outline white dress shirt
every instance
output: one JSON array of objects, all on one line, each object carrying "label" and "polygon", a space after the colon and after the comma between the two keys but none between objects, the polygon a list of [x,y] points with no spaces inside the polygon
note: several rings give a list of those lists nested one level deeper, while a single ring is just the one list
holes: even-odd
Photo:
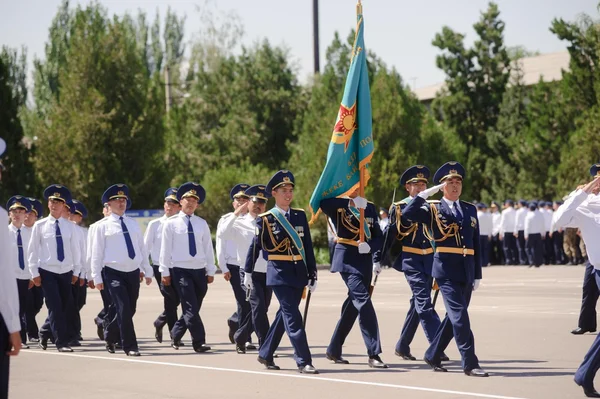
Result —
[{"label": "white dress shirt", "polygon": [[553,232],[552,229],[553,210],[549,209],[540,209],[544,218],[545,222],[545,228],[546,232]]},{"label": "white dress shirt", "polygon": [[[177,267],[187,269],[201,269],[205,268],[208,276],[214,276],[216,269],[214,252],[209,227],[205,220],[195,215],[191,215],[189,219],[187,215],[181,210],[177,215],[171,217],[163,223],[163,230],[161,248],[159,260],[160,265],[159,269],[164,277],[170,276],[169,268]],[[194,232],[194,237],[196,245],[196,252],[195,256],[190,255],[189,241],[188,236],[188,220],[190,221]]]},{"label": "white dress shirt", "polygon": [[55,273],[60,274],[66,273],[72,271],[75,276],[79,276],[81,265],[81,260],[80,247],[75,230],[76,226],[71,222],[64,218],[58,218],[58,224],[62,237],[64,257],[62,262],[57,259],[56,224],[57,220],[51,214],[49,216],[36,222],[33,227],[30,242],[28,248],[28,261],[30,272],[33,279],[39,276],[39,268]]},{"label": "white dress shirt", "polygon": [[[230,264],[239,266],[243,264],[239,261],[237,256],[238,250],[236,242],[230,239],[224,239],[222,232],[223,227],[222,227],[224,219],[228,218],[234,213],[230,211],[230,213],[223,215],[220,219],[217,226],[216,241],[216,249],[218,264],[223,273],[230,272],[226,264]],[[245,263],[245,256],[243,260]]]},{"label": "white dress shirt", "polygon": [[493,222],[492,215],[488,212],[481,211],[477,211],[477,214],[479,222],[480,236],[486,236],[490,237],[493,233]]},{"label": "white dress shirt", "polygon": [[514,234],[518,233],[518,231],[524,231],[525,227],[525,219],[528,212],[528,208],[526,207],[521,207],[515,211],[515,223]]},{"label": "white dress shirt", "polygon": [[[17,283],[14,274],[14,267],[11,263],[10,249],[8,229],[0,229],[0,312],[9,333],[17,332],[21,330],[19,315],[19,305]],[[8,214],[4,208],[0,207],[0,225],[8,225]]]},{"label": "white dress shirt", "polygon": [[442,197],[442,200],[446,203],[453,214],[454,214],[455,210],[454,209],[454,203],[456,202],[456,207],[458,211],[460,211],[461,214],[464,219],[464,213],[460,204],[460,199],[459,201],[452,201],[444,197]]},{"label": "white dress shirt", "polygon": [[153,278],[153,270],[149,264],[148,255],[143,240],[141,229],[136,221],[127,216],[123,216],[123,221],[127,228],[133,247],[135,254],[134,259],[130,259],[127,247],[121,224],[120,215],[112,214],[104,219],[95,226],[91,235],[91,246],[89,250],[91,253],[91,274],[95,284],[99,284],[103,283],[101,272],[102,268],[106,266],[122,272],[131,272],[139,269],[143,273],[146,278]]},{"label": "white dress shirt", "polygon": [[545,220],[543,215],[538,208],[534,211],[529,210],[525,215],[524,232],[526,238],[531,234],[541,234],[544,238],[546,231],[545,224]]},{"label": "white dress shirt", "polygon": [[501,225],[502,214],[498,211],[491,213],[492,219],[492,224],[493,226],[492,231],[492,235],[494,236],[500,233]]},{"label": "white dress shirt", "polygon": [[384,231],[387,226],[389,223],[389,218],[384,218],[386,219],[380,219],[379,222],[378,221],[381,231]]},{"label": "white dress shirt", "polygon": [[88,228],[80,226],[75,224],[79,237],[81,256],[81,269],[79,275],[80,278],[85,279],[91,279],[91,269],[90,264],[88,261]]},{"label": "white dress shirt", "polygon": [[[28,228],[23,224],[20,229],[15,226],[11,223],[8,227],[9,234],[10,254],[10,264],[13,268],[17,279],[26,280],[31,280],[31,275],[27,263],[27,250],[31,235],[31,229]],[[22,271],[19,265],[17,238],[19,230],[21,234],[22,246],[24,264],[24,268]]]},{"label": "white dress shirt", "polygon": [[151,264],[157,266],[159,265],[159,261],[162,237],[162,226],[164,222],[168,219],[166,215],[164,215],[161,217],[150,221],[146,229],[144,236],[144,244],[150,256]]},{"label": "white dress shirt", "polygon": [[554,213],[553,218],[553,225],[556,230],[568,227],[579,228],[581,232],[581,236],[586,246],[587,254],[591,263],[596,269],[600,269],[600,245],[597,244],[600,237],[600,195],[589,195],[582,190],[575,190]]},{"label": "white dress shirt", "polygon": [[[249,212],[243,216],[237,217],[232,213],[221,220],[223,220],[221,232],[221,238],[233,241],[236,245],[237,251],[237,260],[240,265],[245,263],[248,251],[252,244],[255,236],[257,227],[256,220]],[[266,273],[267,269],[267,262],[261,254],[255,263],[254,272]]]},{"label": "white dress shirt", "polygon": [[501,212],[500,230],[500,234],[503,235],[506,233],[514,234],[516,223],[516,210],[512,207],[508,207]]}]

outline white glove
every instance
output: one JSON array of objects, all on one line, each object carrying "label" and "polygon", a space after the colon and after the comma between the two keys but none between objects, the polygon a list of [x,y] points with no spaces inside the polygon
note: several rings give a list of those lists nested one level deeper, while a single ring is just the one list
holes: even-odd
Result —
[{"label": "white glove", "polygon": [[481,280],[479,279],[475,279],[473,283],[473,291],[475,291],[479,288]]},{"label": "white glove", "polygon": [[359,242],[358,246],[358,250],[359,254],[367,254],[369,253],[371,249],[368,243],[364,242]]},{"label": "white glove", "polygon": [[366,209],[367,205],[367,201],[366,199],[359,196],[352,198],[352,199],[356,208],[361,209]]},{"label": "white glove", "polygon": [[245,273],[244,278],[243,285],[249,290],[253,290],[253,288],[252,273]]},{"label": "white glove", "polygon": [[374,264],[373,262],[373,272],[375,275],[379,275],[381,273],[382,269],[382,268],[379,262],[375,262]]},{"label": "white glove", "polygon": [[431,196],[437,193],[442,188],[446,185],[446,182],[444,182],[439,185],[429,188],[419,193],[418,196],[424,199],[426,199]]},{"label": "white glove", "polygon": [[316,279],[313,279],[309,280],[308,286],[307,286],[310,292],[313,293],[316,291],[317,285],[317,281]]}]

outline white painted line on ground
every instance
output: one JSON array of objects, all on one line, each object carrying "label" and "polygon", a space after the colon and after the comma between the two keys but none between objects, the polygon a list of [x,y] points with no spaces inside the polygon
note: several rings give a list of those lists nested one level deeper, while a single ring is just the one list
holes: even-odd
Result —
[{"label": "white painted line on ground", "polygon": [[272,377],[277,377],[301,379],[309,379],[315,381],[322,381],[348,384],[372,386],[417,391],[421,391],[444,394],[494,399],[527,399],[525,398],[478,393],[458,391],[412,386],[372,382],[351,380],[332,378],[273,372],[266,372],[205,366],[175,363],[169,362],[161,362],[146,360],[125,358],[121,357],[109,357],[79,354],[74,354],[43,351],[21,351],[20,353],[32,354],[55,355],[62,357],[70,357],[101,360],[116,361],[163,366],[167,366],[196,369],[257,375]]}]

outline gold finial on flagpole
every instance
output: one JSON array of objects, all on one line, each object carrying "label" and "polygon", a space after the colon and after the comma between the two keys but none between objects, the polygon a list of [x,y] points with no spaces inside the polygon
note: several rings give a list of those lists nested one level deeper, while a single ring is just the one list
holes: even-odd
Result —
[{"label": "gold finial on flagpole", "polygon": [[362,9],[362,5],[361,0],[358,0],[357,7],[357,15],[361,15],[363,11]]}]

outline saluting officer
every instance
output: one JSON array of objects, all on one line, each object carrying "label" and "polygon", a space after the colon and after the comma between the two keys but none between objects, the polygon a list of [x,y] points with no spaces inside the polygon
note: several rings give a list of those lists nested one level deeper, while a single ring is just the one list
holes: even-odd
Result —
[{"label": "saluting officer", "polygon": [[124,215],[127,208],[129,196],[129,188],[124,184],[116,184],[109,187],[102,196],[102,203],[107,203],[111,211],[111,215],[100,221],[94,229],[90,247],[91,255],[91,273],[96,288],[100,290],[108,289],[116,314],[113,318],[106,318],[105,333],[106,348],[109,353],[114,353],[119,334],[122,347],[127,356],[140,356],[133,320],[136,310],[141,281],[145,279],[147,286],[152,283],[153,271],[149,264],[147,252],[144,245],[141,229],[136,221]]},{"label": "saluting officer", "polygon": [[[432,237],[435,242],[435,253],[432,268],[432,275],[436,280],[443,296],[447,314],[436,334],[435,338],[426,352],[424,359],[435,371],[448,371],[440,365],[442,352],[454,336],[462,359],[462,366],[466,375],[478,377],[488,377],[487,373],[481,369],[475,352],[474,337],[470,327],[470,321],[467,308],[470,302],[472,292],[478,288],[482,275],[479,253],[479,225],[475,206],[459,199],[465,174],[464,168],[457,162],[451,161],[441,166],[435,174],[434,179],[439,185],[419,193],[404,209],[404,216],[410,221],[429,224],[432,229]],[[426,198],[438,191],[443,188],[443,198],[439,203],[427,204]]]},{"label": "saluting officer", "polygon": [[181,211],[164,222],[160,255],[159,260],[163,284],[167,286],[174,284],[178,291],[181,302],[183,314],[171,331],[172,337],[171,345],[175,349],[179,349],[179,344],[187,328],[192,338],[193,350],[198,353],[206,352],[211,349],[206,343],[206,335],[204,325],[199,313],[209,284],[213,282],[216,269],[214,253],[209,226],[204,219],[193,214],[197,208],[204,200],[206,195],[203,187],[199,184],[192,182],[188,182],[179,187],[177,191],[177,199],[181,205]]},{"label": "saluting officer", "polygon": [[[177,312],[177,308],[180,302],[179,297],[175,289],[172,285],[166,286],[161,281],[162,277],[159,268],[159,261],[162,238],[162,231],[164,222],[169,218],[177,214],[181,211],[181,206],[177,198],[177,187],[171,187],[164,192],[164,215],[159,218],[150,221],[144,235],[144,243],[150,256],[150,261],[153,269],[154,275],[163,299],[163,310],[156,319],[153,324],[155,329],[155,338],[157,342],[162,343],[163,337],[163,329],[166,324],[170,333],[178,319]],[[179,343],[180,347],[184,343]]]},{"label": "saluting officer", "polygon": [[247,289],[252,289],[252,280],[254,267],[262,249],[268,253],[266,284],[271,287],[279,302],[280,307],[263,343],[259,350],[258,361],[269,369],[274,370],[280,369],[273,361],[273,354],[279,345],[284,329],[287,334],[294,349],[296,365],[301,373],[315,374],[319,373],[312,364],[312,359],[299,307],[304,287],[308,286],[313,293],[317,284],[317,274],[316,265],[308,221],[304,210],[290,207],[294,194],[295,183],[293,174],[285,169],[274,174],[266,186],[266,192],[270,192],[275,200],[275,207],[259,216],[256,233],[246,258],[244,284]]},{"label": "saluting officer", "polygon": [[[44,302],[42,288],[34,285],[28,290],[27,307],[27,334],[30,342],[39,342],[39,329],[36,320],[37,314],[41,311]],[[38,219],[43,217],[43,205],[39,200],[28,196],[27,198],[31,205],[31,211],[27,213],[22,230],[27,230],[31,235],[31,230]],[[27,247],[23,248],[27,251]]]},{"label": "saluting officer", "polygon": [[44,198],[48,200],[49,216],[35,223],[28,248],[28,265],[35,285],[42,288],[48,312],[48,316],[40,331],[40,339],[39,346],[46,351],[48,339],[53,337],[57,348],[59,352],[73,352],[69,345],[70,337],[67,313],[72,305],[71,285],[77,282],[81,267],[80,248],[74,224],[61,217],[67,201],[71,201],[71,193],[66,187],[54,184],[44,190]]}]

